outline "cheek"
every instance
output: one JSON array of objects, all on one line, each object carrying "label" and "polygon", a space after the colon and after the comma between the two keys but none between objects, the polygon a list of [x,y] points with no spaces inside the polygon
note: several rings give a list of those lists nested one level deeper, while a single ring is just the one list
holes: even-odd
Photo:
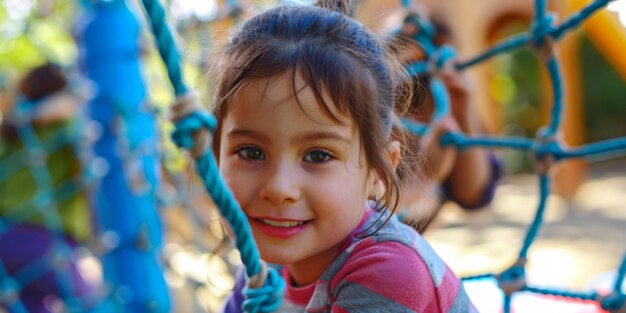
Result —
[{"label": "cheek", "polygon": [[315,185],[314,189],[318,195],[315,198],[323,207],[348,210],[360,210],[365,207],[366,199],[366,190],[364,176],[355,173],[349,174],[347,173],[328,180],[327,183]]},{"label": "cheek", "polygon": [[220,164],[219,165],[220,174],[225,184],[229,187],[238,203],[243,207],[246,197],[249,193],[249,188],[252,184],[248,176],[246,178],[246,172],[238,171],[236,167],[233,167],[232,160],[222,155]]}]

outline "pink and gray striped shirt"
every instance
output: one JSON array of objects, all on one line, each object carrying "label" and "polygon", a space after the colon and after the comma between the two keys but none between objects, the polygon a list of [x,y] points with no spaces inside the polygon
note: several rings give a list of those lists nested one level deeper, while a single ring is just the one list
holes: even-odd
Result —
[{"label": "pink and gray striped shirt", "polygon": [[[346,243],[339,255],[316,282],[306,286],[298,287],[287,284],[285,297],[278,312],[460,312],[477,312],[466,294],[460,281],[439,257],[430,246],[414,229],[403,224],[394,216],[377,232],[364,238],[356,235],[373,224],[371,230],[375,230],[388,217],[386,212],[383,216],[370,210],[365,216],[360,227],[355,230]],[[241,312],[241,304],[244,299],[241,292],[246,282],[243,275],[239,275],[233,294],[227,301],[223,313]],[[282,274],[286,282],[292,281],[287,269],[283,267]]]}]

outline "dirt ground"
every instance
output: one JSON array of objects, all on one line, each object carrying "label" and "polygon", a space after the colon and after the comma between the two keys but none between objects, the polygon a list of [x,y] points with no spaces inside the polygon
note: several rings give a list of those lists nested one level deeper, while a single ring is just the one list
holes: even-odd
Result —
[{"label": "dirt ground", "polygon": [[[610,273],[619,267],[626,253],[626,158],[616,160],[592,163],[589,167],[588,179],[580,188],[574,198],[567,200],[553,195],[549,199],[541,231],[529,251],[527,268],[527,282],[533,286],[564,290],[587,292],[592,289],[614,284]],[[495,198],[491,206],[477,213],[467,214],[454,205],[448,205],[437,218],[435,228],[428,231],[425,236],[438,252],[460,277],[486,273],[499,273],[515,261],[528,227],[534,216],[538,201],[538,179],[536,175],[514,175],[505,177],[497,189]],[[594,312],[591,308],[549,307],[544,304],[537,307],[515,310],[517,312]],[[483,283],[473,290],[478,302],[485,302],[484,298],[500,294]],[[499,308],[493,305],[482,305],[481,312],[498,312]],[[523,302],[534,302],[526,298]],[[484,288],[483,292],[477,289]]]}]

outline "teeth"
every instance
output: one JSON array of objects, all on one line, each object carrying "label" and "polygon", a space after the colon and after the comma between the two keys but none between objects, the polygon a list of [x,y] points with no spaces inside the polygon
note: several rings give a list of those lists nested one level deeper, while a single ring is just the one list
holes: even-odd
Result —
[{"label": "teeth", "polygon": [[301,225],[305,222],[299,222],[279,221],[269,220],[263,219],[261,219],[259,220],[268,225],[276,227],[283,227],[287,228],[288,227],[292,227],[300,225]]}]

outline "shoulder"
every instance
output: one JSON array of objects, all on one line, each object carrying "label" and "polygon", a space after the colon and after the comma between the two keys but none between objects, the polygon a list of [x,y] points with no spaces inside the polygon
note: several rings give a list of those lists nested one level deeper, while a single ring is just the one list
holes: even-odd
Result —
[{"label": "shoulder", "polygon": [[454,274],[436,254],[424,239],[411,229],[406,230],[392,222],[391,227],[397,231],[389,231],[388,227],[382,233],[360,240],[350,247],[350,251],[342,265],[329,280],[331,296],[334,300],[334,306],[349,307],[351,312],[360,307],[391,309],[395,312],[446,312],[457,306],[466,307],[469,301],[458,278]]},{"label": "shoulder", "polygon": [[427,265],[411,247],[396,241],[389,241],[377,242],[368,239],[355,246],[354,250],[346,261],[330,282],[333,293],[337,298],[338,302],[347,301],[346,297],[362,296],[350,300],[350,302],[359,301],[373,301],[377,304],[383,304],[387,307],[396,306],[414,310],[418,308],[430,308],[436,311],[437,304],[436,287]]}]

